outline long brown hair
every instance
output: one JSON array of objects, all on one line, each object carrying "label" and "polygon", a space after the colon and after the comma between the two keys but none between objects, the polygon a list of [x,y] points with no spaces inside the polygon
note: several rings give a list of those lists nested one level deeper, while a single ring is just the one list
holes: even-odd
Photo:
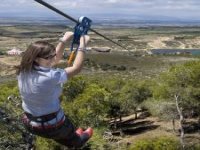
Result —
[{"label": "long brown hair", "polygon": [[44,58],[48,57],[51,53],[55,51],[55,49],[54,45],[51,44],[46,41],[38,41],[34,43],[33,43],[29,46],[28,47],[26,51],[22,54],[22,57],[20,65],[15,68],[17,69],[16,74],[19,75],[21,71],[22,72],[30,72],[33,68],[34,65],[37,65],[36,61],[35,63],[36,58]]}]

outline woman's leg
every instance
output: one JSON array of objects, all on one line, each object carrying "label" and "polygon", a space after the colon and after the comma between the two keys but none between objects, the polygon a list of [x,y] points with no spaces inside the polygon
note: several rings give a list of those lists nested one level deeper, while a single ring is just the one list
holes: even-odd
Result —
[{"label": "woman's leg", "polygon": [[32,129],[29,125],[25,124],[24,124],[30,132],[36,135],[47,138],[53,139],[57,142],[68,147],[72,147],[77,148],[82,147],[85,143],[91,136],[87,133],[78,134],[76,133],[74,125],[71,122],[67,117],[68,116],[65,116],[65,120],[62,126],[56,129],[49,131],[48,129],[46,130],[36,130]]},{"label": "woman's leg", "polygon": [[79,148],[83,146],[89,139],[92,136],[93,132],[92,128],[88,128],[88,129],[84,131],[80,131],[80,130],[79,128],[76,132],[74,127],[70,120],[66,117],[65,124],[65,129],[63,128],[61,132],[60,130],[61,135],[66,132],[68,133],[66,137],[60,138],[53,139],[57,142],[70,148]]},{"label": "woman's leg", "polygon": [[59,134],[53,139],[57,142],[68,147],[69,147],[73,148],[71,147],[77,148],[82,147],[85,142],[83,144],[83,141],[80,135],[76,133],[74,125],[72,124],[70,120],[66,117],[63,127],[59,132]]}]

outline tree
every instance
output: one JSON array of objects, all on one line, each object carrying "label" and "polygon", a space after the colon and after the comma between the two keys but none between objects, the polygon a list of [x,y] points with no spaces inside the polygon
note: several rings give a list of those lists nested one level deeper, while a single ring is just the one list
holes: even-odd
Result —
[{"label": "tree", "polygon": [[184,117],[188,114],[185,112],[196,111],[192,108],[196,108],[197,105],[199,111],[200,107],[199,109],[200,104],[199,99],[200,94],[196,91],[199,91],[200,79],[200,61],[193,61],[186,63],[186,64],[173,67],[167,72],[161,75],[158,83],[156,88],[154,90],[154,94],[153,92],[154,99],[167,101],[170,102],[174,103],[174,107],[176,107],[180,118],[180,123],[181,135],[180,139],[183,147],[184,149],[185,144],[183,138],[184,140],[184,127],[183,129],[184,123]]},{"label": "tree", "polygon": [[104,118],[108,108],[107,104],[108,104],[110,94],[103,88],[102,88],[96,84],[90,84],[84,89],[83,93],[78,95],[70,105],[69,102],[65,108],[70,108],[65,110],[71,115],[71,118],[76,118],[73,120],[77,123],[75,124],[80,124],[84,126],[92,125],[93,126],[99,126],[99,124],[103,121],[103,117]]},{"label": "tree", "polygon": [[118,78],[111,78],[113,79],[108,79],[106,83],[105,81],[103,84],[103,86],[110,94],[110,100],[108,102],[108,106],[107,117],[110,117],[111,119],[110,123],[111,122],[112,124],[112,120],[114,117],[114,128],[117,128],[117,119],[119,119],[119,123],[121,122],[122,118],[122,117],[124,113],[122,109],[122,104],[123,106],[122,102],[119,97],[120,97],[121,91],[125,84],[126,84],[127,80],[125,81],[124,79]]},{"label": "tree", "polygon": [[69,101],[73,101],[77,96],[83,92],[85,87],[86,87],[86,81],[82,78],[84,77],[79,76],[77,77],[75,77],[67,82],[64,86],[63,89],[63,94],[61,96],[61,100],[71,102]]},{"label": "tree", "polygon": [[145,100],[152,96],[152,94],[148,86],[145,81],[143,81],[129,80],[123,88],[122,88],[120,96],[122,103],[123,110],[127,112],[125,113],[135,113],[135,119],[137,119],[137,112],[138,108],[142,103]]}]

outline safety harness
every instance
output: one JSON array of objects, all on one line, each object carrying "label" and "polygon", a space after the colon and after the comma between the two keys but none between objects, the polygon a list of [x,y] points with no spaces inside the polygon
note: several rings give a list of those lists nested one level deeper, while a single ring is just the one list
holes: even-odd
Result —
[{"label": "safety harness", "polygon": [[[25,112],[23,117],[22,120],[23,122],[29,130],[32,130],[43,131],[43,132],[57,129],[63,125],[65,118],[65,116],[63,115],[60,120],[61,121],[57,121],[57,116],[60,111],[59,109],[59,111],[49,114],[41,116],[37,116],[37,117],[32,115],[32,114]],[[45,123],[47,123],[52,120],[55,119],[56,119],[56,123],[55,124],[51,124],[45,125]],[[31,125],[31,122],[34,122],[38,124],[39,122],[39,125]]]}]

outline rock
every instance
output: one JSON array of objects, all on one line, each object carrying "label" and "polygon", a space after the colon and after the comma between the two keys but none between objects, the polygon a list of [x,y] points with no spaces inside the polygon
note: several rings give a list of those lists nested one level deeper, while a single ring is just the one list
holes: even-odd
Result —
[{"label": "rock", "polygon": [[111,50],[111,48],[107,47],[94,47],[90,49],[93,50],[94,50],[98,52],[110,52]]}]

